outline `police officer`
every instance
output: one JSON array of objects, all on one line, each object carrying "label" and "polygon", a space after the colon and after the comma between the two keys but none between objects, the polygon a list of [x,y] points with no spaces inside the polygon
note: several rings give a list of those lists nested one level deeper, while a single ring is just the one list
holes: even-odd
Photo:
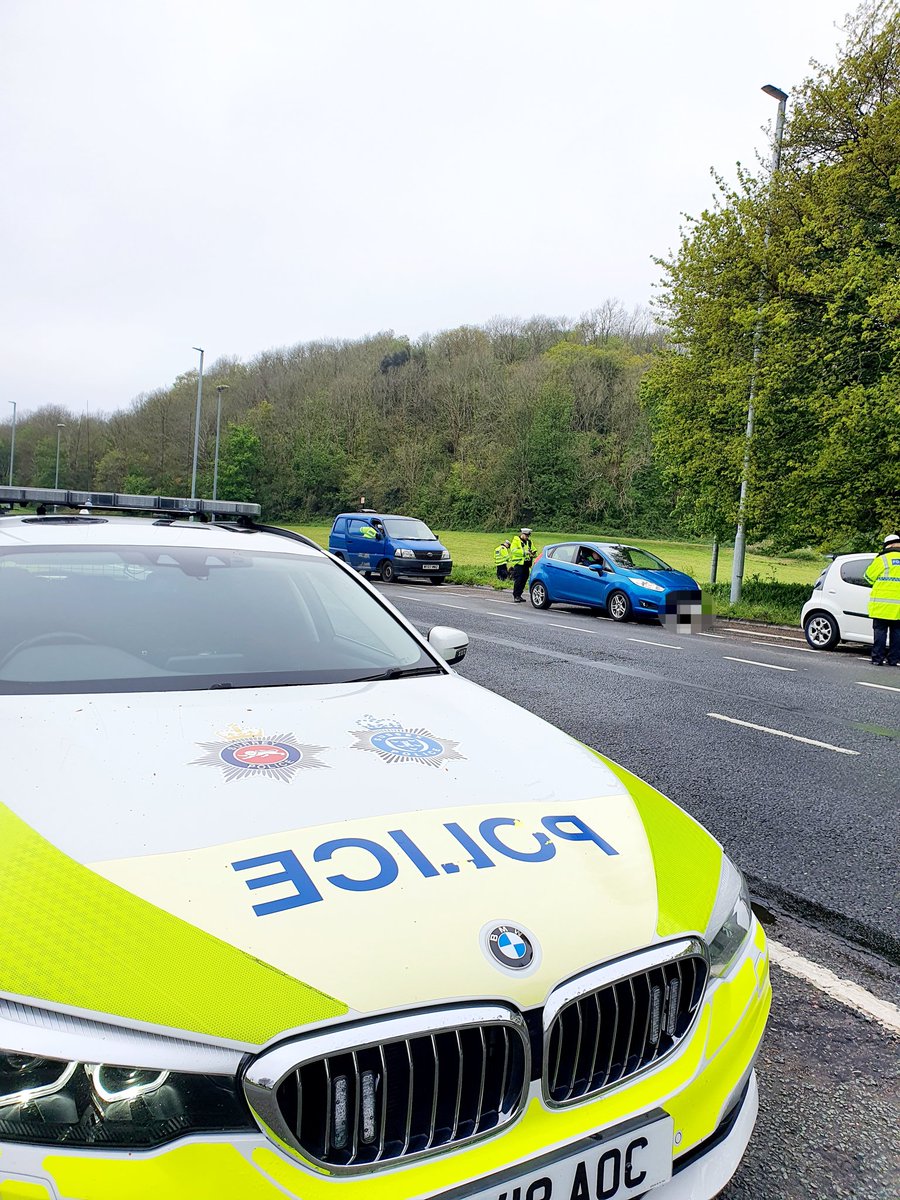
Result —
[{"label": "police officer", "polygon": [[514,602],[525,602],[522,594],[526,585],[534,555],[533,547],[530,541],[531,528],[524,527],[510,540],[509,563],[512,572],[514,584],[513,591]]},{"label": "police officer", "polygon": [[[872,653],[872,664],[883,666],[887,655],[887,666],[900,666],[900,536],[893,533],[885,537],[881,555],[875,558],[865,573],[865,579],[872,587],[867,613],[873,618],[874,638]],[[888,637],[891,645],[888,650]]]},{"label": "police officer", "polygon": [[508,578],[509,572],[509,556],[510,540],[506,539],[497,546],[494,551],[494,558],[497,577],[499,581],[504,581]]}]

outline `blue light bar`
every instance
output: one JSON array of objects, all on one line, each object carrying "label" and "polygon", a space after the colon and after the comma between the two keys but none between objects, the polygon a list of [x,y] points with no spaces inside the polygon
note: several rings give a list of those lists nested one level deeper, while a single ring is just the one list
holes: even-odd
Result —
[{"label": "blue light bar", "polygon": [[54,505],[67,508],[84,508],[123,511],[158,512],[175,517],[199,514],[221,517],[259,517],[262,508],[255,503],[126,494],[55,489],[0,486],[0,504]]}]

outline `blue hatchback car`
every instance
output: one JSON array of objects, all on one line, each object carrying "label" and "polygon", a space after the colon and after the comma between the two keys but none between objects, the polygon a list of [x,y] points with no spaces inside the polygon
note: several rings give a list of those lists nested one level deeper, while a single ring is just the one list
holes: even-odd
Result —
[{"label": "blue hatchback car", "polygon": [[545,609],[555,602],[588,606],[604,610],[614,621],[625,621],[641,615],[655,618],[688,610],[699,613],[702,599],[699,585],[692,577],[673,568],[649,552],[633,546],[615,543],[570,541],[545,547],[534,564],[530,577],[530,596],[534,608]]}]

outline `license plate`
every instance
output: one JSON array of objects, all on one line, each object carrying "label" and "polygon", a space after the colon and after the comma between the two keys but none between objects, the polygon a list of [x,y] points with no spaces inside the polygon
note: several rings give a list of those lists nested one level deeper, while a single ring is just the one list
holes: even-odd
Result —
[{"label": "license plate", "polygon": [[673,1121],[667,1116],[614,1137],[581,1141],[570,1156],[545,1158],[543,1166],[524,1164],[520,1173],[504,1172],[503,1181],[464,1195],[466,1200],[622,1200],[641,1196],[651,1188],[670,1179],[672,1170]]},{"label": "license plate", "polygon": [[439,569],[439,563],[423,563],[423,570],[435,570]]}]

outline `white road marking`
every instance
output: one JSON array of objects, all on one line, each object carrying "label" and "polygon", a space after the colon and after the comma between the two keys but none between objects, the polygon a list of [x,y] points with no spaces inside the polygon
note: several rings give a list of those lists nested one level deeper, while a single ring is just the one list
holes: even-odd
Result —
[{"label": "white road marking", "polygon": [[727,640],[726,635],[720,635],[709,632],[701,632],[696,636],[700,636],[718,639],[721,640]]},{"label": "white road marking", "polygon": [[731,656],[723,656],[724,659],[749,665],[754,665],[771,669],[788,672],[795,672],[796,668],[789,668],[778,665],[761,662],[757,660],[749,660],[742,658]]},{"label": "white road marking", "polygon": [[627,640],[634,642],[675,650],[683,650],[683,646],[657,642],[646,639],[636,638],[629,637]]},{"label": "white road marking", "polygon": [[763,646],[769,649],[779,650],[787,650],[790,652],[803,652],[815,654],[820,653],[807,647],[797,646],[774,646],[770,643],[758,642],[752,642],[751,644]]},{"label": "white road marking", "polygon": [[887,690],[896,692],[900,692],[900,687],[894,687],[887,685],[883,685],[867,682],[857,681],[859,686],[863,686],[883,690]]},{"label": "white road marking", "polygon": [[900,1008],[875,996],[850,980],[842,979],[830,970],[805,958],[790,948],[770,939],[768,943],[771,961],[787,972],[807,982],[837,1001],[871,1018],[895,1034],[900,1034]]},{"label": "white road marking", "polygon": [[771,634],[758,631],[746,630],[735,628],[730,632],[753,638],[762,637],[790,641],[803,642],[805,639],[791,635],[775,634]]},{"label": "white road marking", "polygon": [[574,631],[590,633],[597,633],[598,630],[591,628],[579,627],[553,622],[547,622],[547,624],[553,627]]},{"label": "white road marking", "polygon": [[859,756],[859,752],[786,732],[733,718],[710,711],[707,716],[715,719],[797,741],[806,744],[853,756]]},{"label": "white road marking", "polygon": [[526,618],[517,616],[510,614],[495,614],[505,619],[510,619],[520,621],[526,620]]}]

